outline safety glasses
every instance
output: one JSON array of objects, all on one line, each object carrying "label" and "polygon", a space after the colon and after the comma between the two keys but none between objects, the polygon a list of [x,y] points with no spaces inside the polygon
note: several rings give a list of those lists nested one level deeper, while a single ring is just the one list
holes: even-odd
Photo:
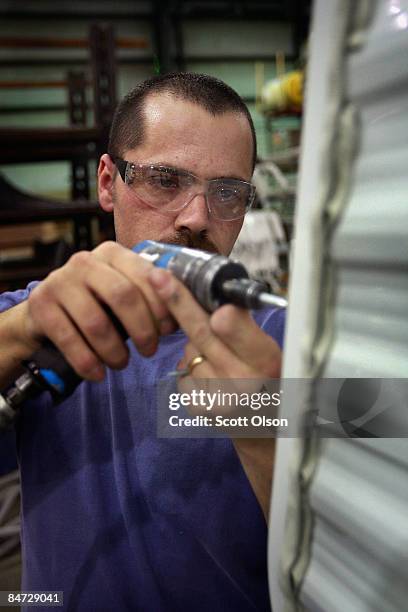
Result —
[{"label": "safety glasses", "polygon": [[114,162],[124,183],[130,187],[137,197],[147,205],[167,213],[175,213],[187,206],[196,195],[204,194],[209,214],[218,219],[233,221],[243,217],[251,207],[255,196],[255,186],[248,182],[231,178],[219,178],[204,180],[187,171],[158,164],[138,164],[114,157]]}]

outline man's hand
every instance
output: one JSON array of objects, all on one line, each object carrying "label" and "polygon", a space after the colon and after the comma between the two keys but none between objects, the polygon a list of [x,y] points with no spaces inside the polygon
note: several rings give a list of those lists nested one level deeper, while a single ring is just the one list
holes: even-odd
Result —
[{"label": "man's hand", "polygon": [[25,305],[24,328],[24,338],[31,351],[44,337],[48,337],[59,349],[79,375],[83,378],[96,381],[104,377],[104,365],[119,369],[126,366],[128,359],[128,349],[104,307],[105,304],[119,320],[142,355],[150,356],[157,350],[159,334],[168,334],[175,329],[176,325],[166,305],[158,296],[147,279],[153,265],[131,251],[114,242],[105,242],[90,252],[79,252],[73,255],[65,265],[54,271],[39,285],[34,289]]},{"label": "man's hand", "polygon": [[[164,270],[154,269],[150,275],[150,281],[160,297],[167,305],[170,311],[189,338],[180,367],[185,368],[194,356],[201,355],[206,358],[194,368],[193,378],[245,379],[280,378],[281,362],[281,352],[276,342],[259,328],[248,311],[231,305],[222,306],[210,316],[195,300],[187,288],[170,273]],[[249,439],[235,438],[233,442],[241,462],[266,518],[268,516],[275,445],[275,439]]]},{"label": "man's hand", "polygon": [[189,338],[189,342],[185,348],[184,364],[188,363],[193,357],[199,354],[204,356],[205,360],[194,369],[194,376],[199,373],[199,378],[257,378],[261,377],[280,378],[281,352],[276,342],[259,328],[247,310],[231,305],[223,306],[210,315],[199,305],[185,286],[169,272],[161,269],[153,269],[150,274],[150,280],[158,294]]}]

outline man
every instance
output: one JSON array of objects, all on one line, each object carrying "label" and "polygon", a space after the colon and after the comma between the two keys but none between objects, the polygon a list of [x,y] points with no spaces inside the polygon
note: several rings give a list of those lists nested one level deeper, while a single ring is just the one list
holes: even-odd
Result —
[{"label": "man", "polygon": [[[135,610],[143,612],[269,610],[266,564],[266,525],[274,449],[270,440],[158,439],[156,435],[156,385],[169,371],[190,365],[195,377],[248,378],[260,375],[279,377],[280,351],[275,339],[282,342],[283,324],[282,311],[261,311],[255,321],[249,312],[227,304],[210,317],[176,278],[133,253],[129,248],[145,238],[230,254],[252,196],[250,182],[257,150],[251,117],[237,93],[212,77],[185,73],[153,78],[135,89],[120,103],[113,122],[108,154],[101,156],[98,173],[99,201],[104,210],[114,214],[117,243],[106,242],[90,252],[80,252],[29,292],[2,296],[1,337],[0,368],[3,384],[11,380],[21,360],[31,355],[46,335],[56,344],[85,382],[57,409],[45,396],[25,407],[17,430],[23,497],[24,590],[63,590],[66,610]],[[124,343],[101,305],[106,303],[127,330],[131,341]]]}]

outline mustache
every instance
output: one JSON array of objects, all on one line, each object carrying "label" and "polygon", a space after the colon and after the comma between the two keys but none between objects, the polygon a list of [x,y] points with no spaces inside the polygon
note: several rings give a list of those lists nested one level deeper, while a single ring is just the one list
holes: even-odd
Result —
[{"label": "mustache", "polygon": [[198,234],[194,234],[189,231],[178,230],[178,231],[163,240],[163,242],[180,246],[207,251],[213,253],[219,253],[218,249],[215,245],[206,235]]}]

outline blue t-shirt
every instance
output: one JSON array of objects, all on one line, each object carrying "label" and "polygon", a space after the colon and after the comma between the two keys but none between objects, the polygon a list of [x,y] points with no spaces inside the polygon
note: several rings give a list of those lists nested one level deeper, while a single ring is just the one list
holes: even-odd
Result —
[{"label": "blue t-shirt", "polygon": [[[102,383],[83,382],[71,397],[58,406],[53,406],[47,393],[25,405],[17,430],[17,445],[22,487],[23,590],[64,591],[64,611],[124,612],[265,612],[270,610],[267,575],[267,527],[260,507],[229,439],[159,439],[156,434],[156,383],[178,364],[187,337],[179,331],[161,339],[159,350],[152,358],[142,358],[129,342],[131,357],[128,367],[121,371],[110,370]],[[254,315],[259,324],[281,344],[284,324],[284,311],[263,309]],[[27,297],[27,292],[0,295],[0,311]]]}]

